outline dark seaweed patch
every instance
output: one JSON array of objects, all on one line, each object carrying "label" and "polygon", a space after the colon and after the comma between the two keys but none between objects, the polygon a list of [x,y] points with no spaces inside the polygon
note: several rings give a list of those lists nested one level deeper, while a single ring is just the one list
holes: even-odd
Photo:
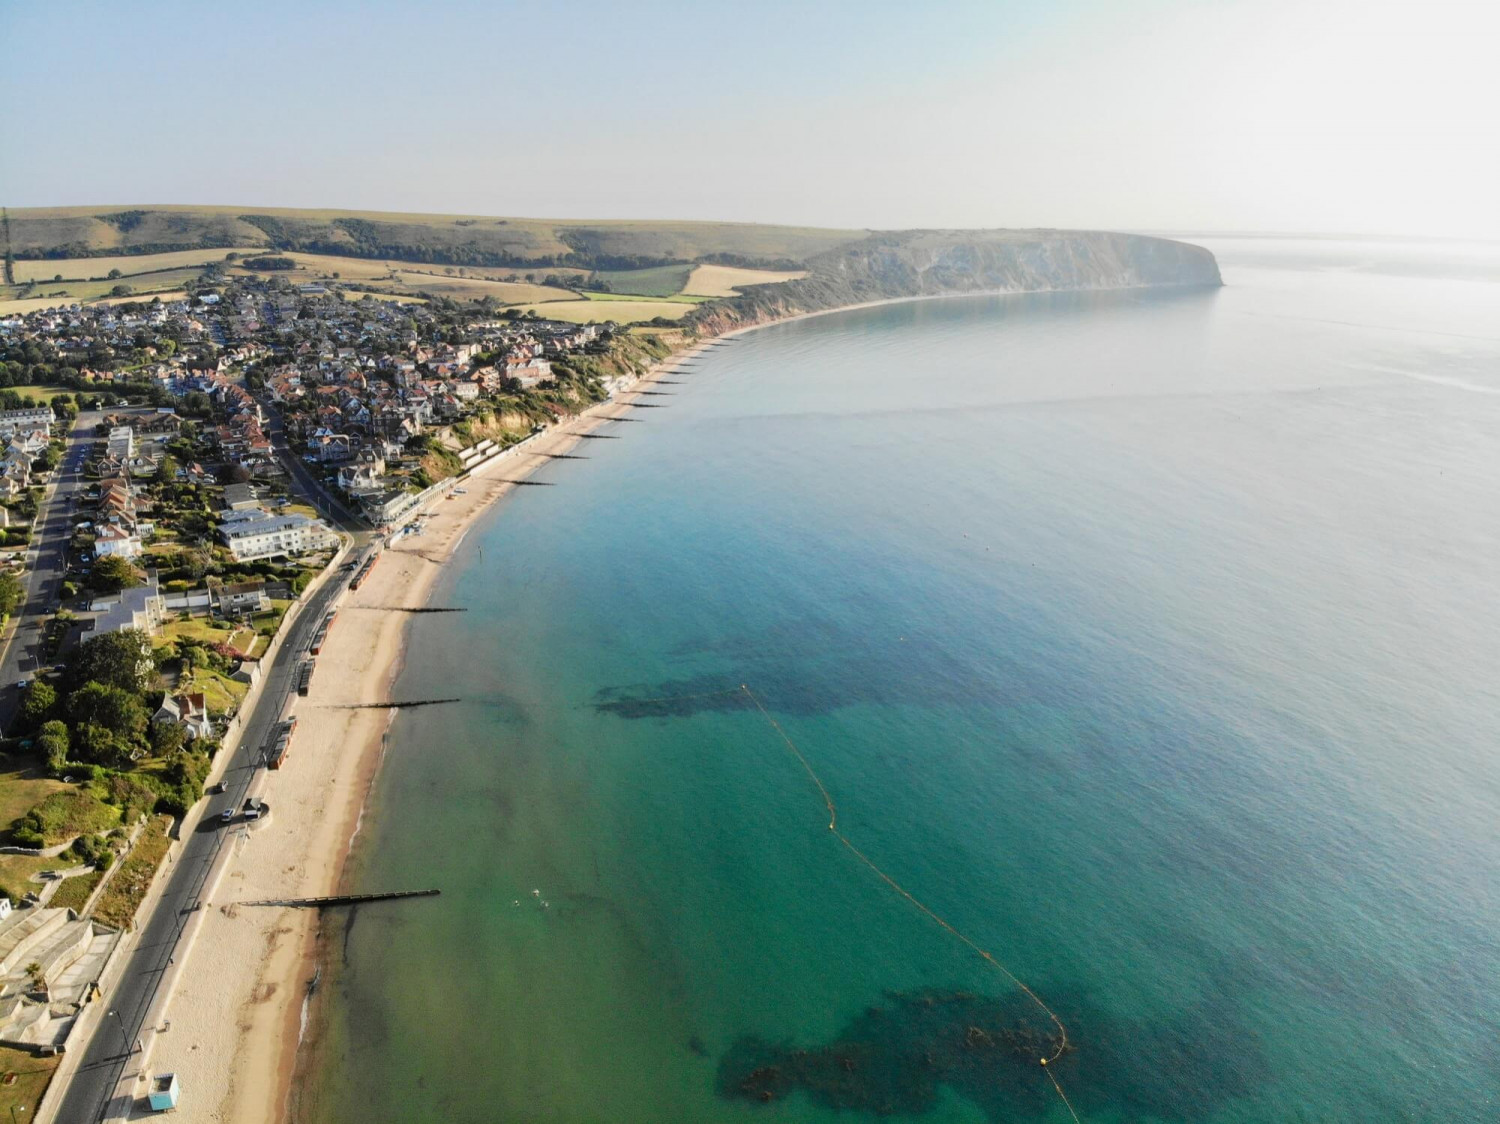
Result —
[{"label": "dark seaweed patch", "polygon": [[[877,1116],[918,1116],[936,1108],[943,1085],[972,1102],[993,1122],[1043,1118],[1057,1109],[1057,1095],[1039,1062],[1057,1049],[1056,1029],[1036,1006],[1020,994],[1000,998],[963,992],[929,990],[887,996],[886,1006],[872,1007],[851,1021],[833,1043],[805,1048],[746,1036],[735,1042],[720,1060],[716,1089],[723,1098],[772,1104],[800,1092],[821,1106]],[[1049,1065],[1081,1116],[1097,1111],[1183,1122],[1204,1119],[1230,1100],[1247,1095],[1266,1078],[1266,1067],[1253,1038],[1216,1005],[1203,1004],[1158,1027],[1120,1021],[1073,1002],[1063,1014],[1073,1046]]]}]

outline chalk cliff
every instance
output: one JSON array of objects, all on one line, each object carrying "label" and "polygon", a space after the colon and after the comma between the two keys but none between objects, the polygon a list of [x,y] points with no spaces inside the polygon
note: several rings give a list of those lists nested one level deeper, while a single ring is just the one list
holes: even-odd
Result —
[{"label": "chalk cliff", "polygon": [[808,258],[808,276],[799,280],[756,286],[738,296],[707,303],[689,316],[688,322],[706,334],[718,334],[755,323],[877,300],[965,293],[1078,290],[1169,286],[1216,287],[1222,283],[1214,255],[1202,248],[1162,238],[1102,232],[1040,230],[1036,231],[919,231],[878,233]]}]

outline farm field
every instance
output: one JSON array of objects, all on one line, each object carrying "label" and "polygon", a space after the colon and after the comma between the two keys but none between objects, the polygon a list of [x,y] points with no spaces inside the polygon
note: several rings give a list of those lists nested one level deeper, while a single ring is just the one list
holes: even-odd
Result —
[{"label": "farm field", "polygon": [[368,297],[373,300],[377,300],[393,302],[400,304],[426,304],[428,299],[424,296],[382,291],[372,293],[364,290],[358,290],[346,289],[347,300],[355,301]]},{"label": "farm field", "polygon": [[549,286],[486,280],[477,278],[439,276],[423,273],[400,271],[396,273],[402,289],[460,300],[476,300],[488,296],[503,304],[513,304],[548,301],[572,301],[578,299],[576,294],[570,290]]},{"label": "farm field", "polygon": [[612,301],[575,300],[552,302],[528,306],[528,310],[541,317],[578,323],[601,322],[609,319],[623,324],[663,317],[674,321],[689,312],[692,304],[679,301],[620,300]]},{"label": "farm field", "polygon": [[[639,295],[616,293],[607,293],[592,291],[585,291],[583,295],[585,299],[604,302],[640,302],[643,298]],[[672,303],[695,304],[712,299],[707,297],[690,296],[681,294],[672,294],[658,298]]]},{"label": "farm field", "polygon": [[680,292],[687,281],[693,267],[685,264],[675,264],[632,270],[603,270],[596,273],[597,277],[608,284],[612,293],[654,297],[668,297]]},{"label": "farm field", "polygon": [[[132,297],[181,288],[186,282],[199,276],[202,271],[198,266],[175,269],[143,273],[115,279],[54,282],[40,282],[33,291],[34,296],[48,299],[56,303],[72,303],[99,299],[107,296],[116,285],[129,285]],[[3,291],[12,299],[19,299],[19,287],[4,287]]]},{"label": "farm field", "polygon": [[[387,279],[393,270],[405,273],[419,273],[441,278],[463,278],[524,283],[551,275],[582,280],[590,275],[590,270],[567,267],[506,267],[456,266],[392,259],[369,259],[289,251],[273,251],[277,255],[291,258],[302,268],[322,279],[331,279],[336,272],[343,281],[369,281]],[[534,279],[527,282],[528,274]]]},{"label": "farm field", "polygon": [[228,253],[237,252],[243,255],[252,255],[265,252],[255,247],[207,248],[152,254],[42,260],[17,260],[14,264],[16,282],[37,281],[47,283],[60,274],[65,281],[104,279],[111,269],[119,269],[122,274],[129,275],[195,266],[223,260]]},{"label": "farm field", "polygon": [[708,297],[726,297],[736,295],[738,290],[745,287],[800,279],[806,276],[806,271],[775,271],[741,268],[710,264],[702,264],[695,267],[682,290],[684,294]]}]

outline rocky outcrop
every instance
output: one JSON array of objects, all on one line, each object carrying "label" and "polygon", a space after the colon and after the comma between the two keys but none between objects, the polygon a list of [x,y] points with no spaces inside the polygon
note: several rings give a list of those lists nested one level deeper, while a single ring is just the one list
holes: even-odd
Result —
[{"label": "rocky outcrop", "polygon": [[713,335],[790,316],[881,300],[968,293],[1085,290],[1168,286],[1217,287],[1222,283],[1215,258],[1206,249],[1170,240],[1124,233],[1049,231],[925,231],[879,233],[810,258],[807,278],[753,287],[742,295],[705,304],[688,316],[688,322],[702,334]]}]

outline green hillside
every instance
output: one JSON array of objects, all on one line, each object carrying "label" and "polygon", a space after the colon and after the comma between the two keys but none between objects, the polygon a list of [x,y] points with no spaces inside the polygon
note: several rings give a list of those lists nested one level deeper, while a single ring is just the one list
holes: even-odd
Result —
[{"label": "green hillside", "polygon": [[466,266],[569,267],[618,270],[703,261],[793,268],[809,257],[862,237],[864,232],[738,223],[552,220],[329,210],[172,206],[11,208],[11,250],[21,260],[165,253],[218,247],[259,248]]}]

